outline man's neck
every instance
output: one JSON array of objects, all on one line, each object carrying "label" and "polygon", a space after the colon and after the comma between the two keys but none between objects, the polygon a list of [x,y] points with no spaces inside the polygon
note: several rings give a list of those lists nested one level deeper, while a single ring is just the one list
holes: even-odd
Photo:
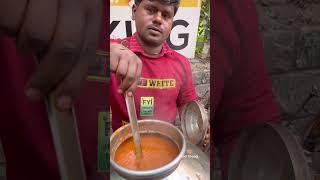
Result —
[{"label": "man's neck", "polygon": [[144,50],[144,52],[150,55],[154,56],[159,55],[162,49],[162,45],[157,47],[152,47],[142,46]]},{"label": "man's neck", "polygon": [[156,56],[159,55],[162,49],[163,44],[162,44],[158,46],[152,46],[148,45],[142,41],[138,36],[137,39],[138,42],[141,46],[146,54],[148,54],[152,56]]}]

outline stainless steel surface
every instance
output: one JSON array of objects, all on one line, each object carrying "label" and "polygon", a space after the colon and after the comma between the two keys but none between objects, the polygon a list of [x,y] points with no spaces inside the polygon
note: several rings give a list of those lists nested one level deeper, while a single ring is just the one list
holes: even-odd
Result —
[{"label": "stainless steel surface", "polygon": [[313,140],[311,141],[318,140],[320,137],[320,111],[317,116],[313,119],[306,129],[303,136],[302,140],[304,143],[304,146],[308,145],[306,144],[305,143],[309,141],[307,140]]},{"label": "stainless steel surface", "polygon": [[239,142],[235,147],[234,153],[232,155],[229,170],[229,180],[311,180],[311,176],[303,150],[296,138],[284,127],[280,125],[270,124],[265,124],[249,128],[243,132],[239,140]]},{"label": "stainless steel surface", "polygon": [[4,152],[1,141],[0,139],[0,180],[5,180],[6,178],[6,159],[4,153]]},{"label": "stainless steel surface", "polygon": [[191,143],[197,145],[201,145],[204,139],[208,129],[209,123],[208,116],[203,105],[196,101],[192,101],[184,106],[181,112],[180,120],[181,122],[181,127],[184,134],[187,140]]},{"label": "stainless steel surface", "polygon": [[127,92],[126,94],[125,92],[125,100],[127,109],[130,122],[132,132],[133,136],[133,139],[135,147],[135,153],[138,159],[141,159],[142,155],[141,143],[140,138],[138,122],[136,112],[135,104],[134,100],[134,96],[128,96]]},{"label": "stainless steel surface", "polygon": [[[177,168],[173,173],[166,177],[161,180],[210,180],[210,160],[208,156],[203,152],[202,152],[200,148],[190,143],[187,143],[187,145],[186,152]],[[110,179],[113,180],[125,180],[124,178],[120,176],[117,172],[112,169],[111,168]]]},{"label": "stainless steel surface", "polygon": [[110,142],[110,159],[111,167],[119,174],[123,177],[130,179],[139,179],[143,180],[148,179],[161,179],[171,174],[178,166],[181,160],[184,156],[186,149],[186,142],[180,130],[171,124],[163,121],[155,120],[138,120],[139,128],[139,133],[158,133],[163,135],[169,138],[176,143],[180,151],[178,155],[174,160],[162,167],[152,170],[140,171],[130,170],[119,165],[114,161],[114,156],[116,151],[120,144],[133,135],[129,124],[123,126],[117,130],[111,135]]},{"label": "stainless steel surface", "polygon": [[309,159],[310,169],[311,169],[314,176],[318,176],[319,178],[320,170],[320,111],[318,114],[311,122],[307,127],[302,139],[302,143],[303,147],[307,153],[306,154],[306,155]]},{"label": "stainless steel surface", "polygon": [[86,178],[84,166],[79,138],[77,124],[75,119],[75,115],[72,107],[72,111],[61,112],[57,110],[54,104],[54,100],[52,96],[49,96],[46,102],[48,115],[54,144],[59,166],[60,174],[62,180],[85,180]]}]

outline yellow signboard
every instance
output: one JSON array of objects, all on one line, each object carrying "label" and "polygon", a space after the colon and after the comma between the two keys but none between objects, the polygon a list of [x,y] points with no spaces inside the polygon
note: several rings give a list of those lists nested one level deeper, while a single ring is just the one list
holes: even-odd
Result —
[{"label": "yellow signboard", "polygon": [[[197,33],[199,21],[202,0],[180,0],[180,7],[175,16],[174,19],[172,30],[167,41],[170,47],[174,50],[188,58],[194,58],[197,38]],[[134,0],[110,0],[110,38],[114,39],[121,38],[125,38],[131,36],[136,32],[135,22],[132,19],[132,12],[130,9]],[[159,87],[157,86],[152,86],[152,88]]]}]

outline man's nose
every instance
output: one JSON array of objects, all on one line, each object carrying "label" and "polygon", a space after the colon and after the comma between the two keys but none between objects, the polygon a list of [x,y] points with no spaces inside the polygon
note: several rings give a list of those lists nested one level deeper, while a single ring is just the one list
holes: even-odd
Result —
[{"label": "man's nose", "polygon": [[157,12],[155,15],[154,21],[160,24],[162,24],[163,19],[162,14],[161,12]]}]

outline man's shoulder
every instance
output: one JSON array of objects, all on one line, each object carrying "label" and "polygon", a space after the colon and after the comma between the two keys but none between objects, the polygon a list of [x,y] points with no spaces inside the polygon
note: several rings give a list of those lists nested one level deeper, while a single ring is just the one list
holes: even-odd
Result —
[{"label": "man's shoulder", "polygon": [[133,34],[132,36],[124,37],[113,37],[115,36],[111,37],[110,35],[110,42],[114,42],[112,41],[116,42],[120,42],[126,40],[128,41],[129,40],[135,36]]},{"label": "man's shoulder", "polygon": [[171,56],[180,61],[183,63],[187,63],[188,64],[190,63],[190,59],[186,57],[178,52],[170,48],[169,47],[169,52],[168,52]]},{"label": "man's shoulder", "polygon": [[126,37],[128,38],[110,38],[110,42],[113,43],[120,43],[125,40],[127,40],[131,37]]}]

